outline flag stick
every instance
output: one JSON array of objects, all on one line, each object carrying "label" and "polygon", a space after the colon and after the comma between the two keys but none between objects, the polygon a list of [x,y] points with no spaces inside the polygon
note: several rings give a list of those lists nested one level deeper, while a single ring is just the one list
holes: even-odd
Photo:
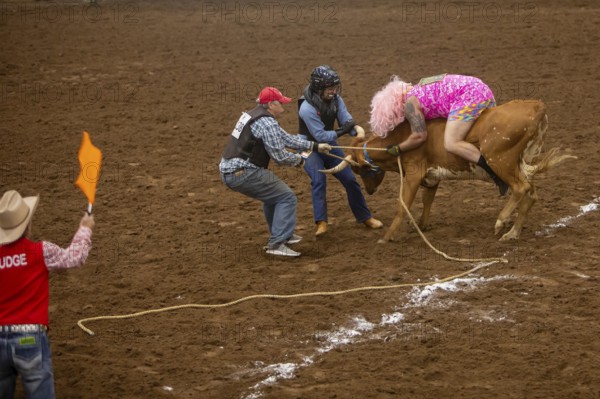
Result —
[{"label": "flag stick", "polygon": [[87,211],[88,215],[91,215],[92,213],[92,204],[90,203],[88,203],[88,206]]}]

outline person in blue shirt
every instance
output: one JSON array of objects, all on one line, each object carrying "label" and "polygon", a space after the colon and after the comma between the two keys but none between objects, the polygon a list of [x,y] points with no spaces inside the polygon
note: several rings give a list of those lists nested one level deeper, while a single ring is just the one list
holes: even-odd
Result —
[{"label": "person in blue shirt", "polygon": [[[283,104],[291,103],[291,98],[285,96],[275,87],[266,87],[260,92],[256,107],[250,111],[243,113],[229,137],[219,165],[222,182],[232,190],[263,202],[263,212],[268,225],[270,235],[265,253],[272,255],[297,257],[301,254],[285,245],[298,243],[303,238],[295,234],[297,197],[292,190],[267,167],[271,158],[278,164],[286,166],[302,166],[306,158],[312,151],[326,152],[332,149],[328,144],[309,141],[297,135],[291,135],[281,128],[276,118],[284,112]],[[303,151],[303,153],[289,152],[287,148]]]},{"label": "person in blue shirt", "polygon": [[[345,134],[356,135],[354,128],[356,124],[348,111],[342,98],[339,94],[341,83],[339,76],[335,70],[327,65],[322,65],[313,69],[309,82],[298,102],[299,124],[299,133],[308,140],[337,146],[337,139]],[[316,230],[315,235],[319,236],[327,232],[328,217],[327,212],[326,189],[327,176],[318,170],[334,168],[341,160],[322,154],[312,153],[305,162],[304,169],[311,179],[312,201]],[[364,223],[367,227],[375,229],[380,228],[384,225],[372,216],[359,185],[350,169],[346,168],[333,176],[342,183],[346,191],[349,206],[357,222]],[[345,157],[342,149],[334,149],[329,152],[338,156]],[[339,128],[334,129],[336,121]]]}]

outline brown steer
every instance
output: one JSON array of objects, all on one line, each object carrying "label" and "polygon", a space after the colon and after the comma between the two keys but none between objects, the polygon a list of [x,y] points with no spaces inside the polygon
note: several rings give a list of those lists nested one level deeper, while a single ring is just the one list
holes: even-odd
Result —
[{"label": "brown steer", "polygon": [[[510,102],[484,111],[470,130],[466,140],[476,145],[498,176],[510,186],[511,192],[508,202],[499,215],[495,225],[495,234],[499,234],[504,229],[511,214],[517,209],[517,216],[511,229],[501,237],[501,241],[518,239],[528,212],[538,197],[532,180],[534,175],[550,168],[567,158],[577,158],[570,155],[558,155],[559,149],[555,148],[540,158],[540,154],[548,124],[545,105],[540,101],[530,100]],[[439,181],[447,179],[474,179],[491,181],[488,174],[481,168],[445,150],[444,139],[445,119],[427,120],[428,138],[424,145],[400,155],[404,173],[403,200],[409,209],[421,184],[425,189],[423,196],[423,212],[419,223],[421,227],[427,226],[431,207]],[[367,193],[373,194],[382,181],[386,171],[399,172],[397,158],[384,151],[367,150],[369,148],[382,148],[402,142],[411,134],[409,122],[403,122],[388,134],[386,138],[372,137],[365,141],[364,137],[355,137],[351,146],[367,148],[365,150],[350,150],[346,160],[336,167],[322,172],[335,173],[352,163],[354,172],[361,176]],[[386,242],[392,240],[401,223],[404,211],[401,204],[391,225],[379,242]]]}]

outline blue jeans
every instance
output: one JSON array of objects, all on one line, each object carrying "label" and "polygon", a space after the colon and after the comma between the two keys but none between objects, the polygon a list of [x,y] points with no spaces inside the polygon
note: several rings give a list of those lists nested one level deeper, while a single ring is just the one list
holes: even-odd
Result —
[{"label": "blue jeans", "polygon": [[0,399],[12,399],[14,395],[17,375],[20,375],[24,389],[26,399],[55,399],[52,359],[48,336],[44,331],[37,333],[0,333]]},{"label": "blue jeans", "polygon": [[[327,175],[318,171],[321,169],[330,169],[342,162],[335,158],[319,153],[313,152],[304,164],[304,168],[311,180],[312,198],[312,202],[315,222],[328,220],[327,213],[326,188]],[[368,208],[360,186],[350,168],[345,169],[333,175],[337,179],[341,182],[346,191],[348,202],[352,212],[357,222],[363,222],[371,217],[371,213]],[[344,157],[343,150],[335,148],[329,153]]]},{"label": "blue jeans", "polygon": [[263,210],[270,234],[268,245],[270,249],[275,248],[280,244],[285,242],[292,237],[296,224],[296,210],[297,200],[296,196],[292,190],[270,170],[262,168],[255,169],[244,169],[241,174],[221,174],[222,182],[232,190],[261,201],[263,204]]}]

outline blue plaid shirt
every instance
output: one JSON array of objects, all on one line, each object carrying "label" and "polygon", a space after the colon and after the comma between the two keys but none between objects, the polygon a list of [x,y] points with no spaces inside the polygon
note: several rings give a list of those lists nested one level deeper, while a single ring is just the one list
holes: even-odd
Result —
[{"label": "blue plaid shirt", "polygon": [[[286,148],[298,150],[308,150],[312,149],[313,142],[304,139],[297,135],[291,135],[281,128],[275,118],[269,117],[264,117],[255,121],[251,126],[251,131],[252,135],[259,139],[262,139],[266,150],[270,156],[277,164],[291,166],[296,166],[300,164],[302,157],[298,154],[290,152]],[[260,168],[246,160],[240,158],[224,159],[222,158],[219,165],[219,169],[221,173],[230,173],[243,168]]]}]

